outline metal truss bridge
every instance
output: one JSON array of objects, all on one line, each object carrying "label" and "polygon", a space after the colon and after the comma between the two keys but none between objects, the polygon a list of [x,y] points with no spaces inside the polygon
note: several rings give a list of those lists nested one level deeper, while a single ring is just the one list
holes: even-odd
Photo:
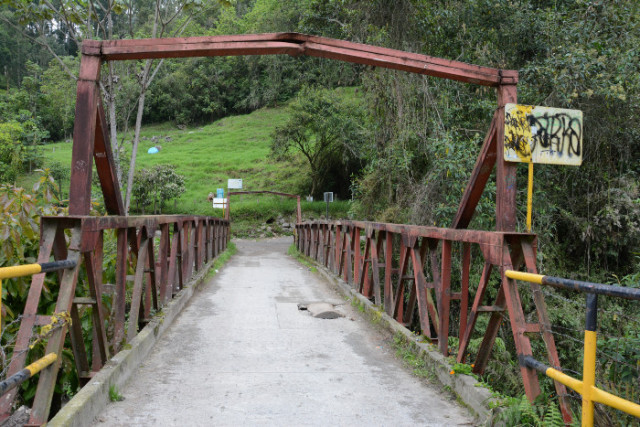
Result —
[{"label": "metal truss bridge", "polygon": [[[20,382],[39,372],[39,379],[28,425],[43,425],[50,417],[54,391],[66,345],[72,349],[73,366],[84,388],[108,386],[91,382],[140,339],[146,329],[162,322],[154,314],[175,305],[190,281],[200,281],[229,241],[229,219],[191,216],[125,216],[100,94],[100,70],[106,61],[203,56],[253,55],[306,55],[380,67],[496,88],[496,108],[476,163],[450,228],[351,221],[303,222],[298,208],[294,242],[299,250],[334,273],[400,325],[416,328],[443,355],[464,363],[471,338],[483,337],[472,370],[481,374],[486,368],[501,323],[509,321],[526,396],[533,401],[540,393],[540,371],[553,378],[565,423],[571,423],[566,385],[582,394],[587,423],[595,400],[636,414],[639,405],[619,402],[600,393],[586,374],[582,382],[556,374],[561,368],[540,286],[564,286],[594,295],[607,291],[589,284],[563,282],[536,275],[536,234],[516,232],[516,163],[504,161],[504,105],[517,102],[518,71],[491,68],[380,47],[294,33],[279,33],[207,37],[102,41],[88,40],[83,43],[77,94],[71,173],[69,217],[42,217],[38,263],[1,270],[0,279],[33,274],[32,282],[0,400],[0,418],[11,415]],[[389,408],[382,417],[390,423],[427,423],[423,417],[393,418],[398,405],[420,408],[418,400],[440,402],[441,397],[419,397],[411,380],[396,370],[397,383],[385,388],[369,381],[377,369],[388,382],[394,382],[386,368],[371,346],[354,330],[349,351],[338,333],[333,344],[325,330],[341,323],[309,323],[291,310],[293,301],[333,298],[319,285],[304,289],[293,284],[311,280],[306,273],[257,269],[250,255],[232,262],[222,277],[229,282],[210,293],[194,293],[192,304],[183,312],[189,326],[162,347],[159,354],[178,358],[200,341],[211,359],[198,356],[162,370],[149,373],[159,383],[172,375],[181,377],[203,396],[211,390],[210,413],[226,391],[255,401],[257,391],[294,396],[298,390],[313,401],[296,413],[313,416],[311,406],[338,424],[351,409],[347,424],[370,420],[364,406],[348,406],[353,396],[340,396],[345,408],[326,406],[331,396],[314,397],[313,390],[327,394],[327,384],[308,386],[319,381],[318,367],[326,366],[325,381],[359,381],[371,407]],[[205,367],[215,363],[220,375],[249,360],[245,351],[216,353],[223,342],[233,340],[235,335],[225,334],[225,325],[236,334],[254,334],[260,365],[245,369],[257,376],[265,374],[274,354],[281,352],[281,341],[294,340],[289,369],[314,374],[294,385],[287,383],[250,390],[228,377],[209,378]],[[496,230],[468,230],[475,209],[494,169],[496,182]],[[53,316],[40,305],[46,272],[57,272],[58,295]],[[104,217],[89,217],[94,162],[108,215]],[[446,411],[460,424],[469,422],[467,415],[454,408],[443,412],[428,409],[436,424],[454,424],[445,421]],[[303,362],[310,357],[333,359],[333,352],[345,351],[343,376],[333,364]],[[25,367],[34,337],[46,343],[43,359]],[[267,418],[254,418],[270,405],[279,414],[278,401],[256,400],[256,410],[244,422],[271,421]],[[164,396],[165,408],[179,417],[186,410],[203,411],[200,404],[179,408]],[[540,339],[547,365],[534,358],[531,339]],[[90,308],[90,334],[83,329],[80,317]],[[274,358],[271,371],[284,375],[288,368]],[[376,366],[358,368],[355,353]],[[529,281],[525,302],[516,281]],[[298,321],[303,332],[280,332]],[[200,316],[217,315],[219,326],[210,319],[198,326]],[[261,243],[242,247],[247,255],[265,245]],[[273,285],[261,287],[262,279],[275,274]],[[584,337],[594,341],[593,318]],[[154,384],[146,382],[140,392],[153,393]],[[232,413],[238,408],[232,397],[226,410]],[[266,254],[275,265],[289,262]],[[276,339],[262,339],[261,333],[276,334]],[[272,332],[259,331],[275,321]],[[353,330],[346,321],[342,333]],[[392,400],[393,395],[403,395],[406,400]],[[157,423],[172,424],[168,416]],[[479,316],[487,316],[489,321],[478,323]],[[624,298],[640,298],[622,291]],[[229,424],[242,419],[231,415]],[[481,265],[480,271],[471,271],[473,265]],[[260,298],[267,308],[255,304]],[[304,418],[290,421],[305,424]]]}]

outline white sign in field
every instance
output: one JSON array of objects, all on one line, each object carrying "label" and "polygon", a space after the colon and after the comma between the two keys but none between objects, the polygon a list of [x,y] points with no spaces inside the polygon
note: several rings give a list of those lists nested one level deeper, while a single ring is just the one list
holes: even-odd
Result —
[{"label": "white sign in field", "polygon": [[226,198],[214,198],[213,201],[213,208],[222,209],[226,208],[228,203]]},{"label": "white sign in field", "polygon": [[241,189],[243,188],[242,179],[228,179],[228,189]]},{"label": "white sign in field", "polygon": [[514,162],[539,163],[580,166],[582,162],[583,146],[583,115],[581,111],[544,107],[513,104],[506,104],[505,113],[504,160]]}]

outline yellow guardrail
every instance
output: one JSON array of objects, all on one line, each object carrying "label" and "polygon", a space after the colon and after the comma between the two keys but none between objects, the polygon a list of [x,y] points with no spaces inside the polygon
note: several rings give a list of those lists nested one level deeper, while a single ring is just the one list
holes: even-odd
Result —
[{"label": "yellow guardrail", "polygon": [[594,426],[594,402],[602,403],[636,417],[640,418],[640,405],[607,392],[596,387],[595,383],[597,336],[596,330],[597,324],[597,295],[605,295],[636,300],[640,300],[640,289],[629,288],[579,281],[510,270],[505,270],[505,276],[511,279],[583,292],[587,294],[586,309],[586,321],[584,338],[583,381],[576,379],[542,363],[530,356],[523,357],[521,363],[540,372],[574,390],[582,396],[582,426]]}]

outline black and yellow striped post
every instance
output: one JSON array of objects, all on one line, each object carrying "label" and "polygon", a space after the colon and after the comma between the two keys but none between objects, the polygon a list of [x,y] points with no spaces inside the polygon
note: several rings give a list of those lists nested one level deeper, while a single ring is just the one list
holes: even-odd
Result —
[{"label": "black and yellow striped post", "polygon": [[2,289],[2,280],[32,275],[42,273],[57,271],[64,269],[73,268],[76,266],[76,262],[71,260],[62,260],[53,262],[29,264],[6,267],[0,267],[0,338],[2,333],[1,301]]},{"label": "black and yellow striped post", "polygon": [[20,371],[0,383],[0,396],[19,385],[53,363],[57,360],[57,353],[49,353],[49,354],[29,365]]},{"label": "black and yellow striped post", "polygon": [[52,262],[28,264],[15,266],[5,267],[0,268],[0,280],[21,277],[36,274],[49,272],[76,267],[76,261],[66,260]]}]

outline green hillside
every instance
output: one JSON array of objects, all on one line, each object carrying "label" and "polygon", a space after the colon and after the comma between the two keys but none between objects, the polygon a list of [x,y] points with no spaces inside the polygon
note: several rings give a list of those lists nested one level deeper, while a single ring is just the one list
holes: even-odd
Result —
[{"label": "green hillside", "polygon": [[[136,167],[140,169],[162,164],[173,165],[178,173],[184,176],[186,190],[175,203],[170,203],[162,213],[180,213],[222,216],[222,211],[213,209],[207,199],[208,194],[226,186],[228,178],[242,178],[244,190],[271,190],[303,195],[309,179],[308,165],[302,156],[294,156],[290,161],[277,161],[269,157],[271,134],[276,126],[284,124],[288,116],[286,107],[260,109],[250,114],[224,118],[205,126],[181,129],[170,124],[150,125],[142,129]],[[271,196],[236,196],[231,200],[235,232],[244,234],[258,223],[279,215],[292,218],[295,207],[294,200]],[[70,164],[72,143],[68,141],[44,145],[45,167],[58,163],[66,167]],[[324,213],[325,205],[321,202],[311,203],[303,202],[304,215],[318,216]],[[331,217],[344,217],[348,208],[347,202],[338,202],[331,205]],[[20,184],[28,187],[35,179],[35,175],[22,177]],[[343,89],[338,91],[341,96],[353,96],[354,89]],[[147,154],[148,149],[158,145],[162,147],[158,154]],[[94,181],[94,197],[101,200],[100,191]],[[63,193],[68,195],[68,181],[63,184]],[[132,199],[132,213],[136,206]],[[131,153],[129,143],[127,156]]]}]

